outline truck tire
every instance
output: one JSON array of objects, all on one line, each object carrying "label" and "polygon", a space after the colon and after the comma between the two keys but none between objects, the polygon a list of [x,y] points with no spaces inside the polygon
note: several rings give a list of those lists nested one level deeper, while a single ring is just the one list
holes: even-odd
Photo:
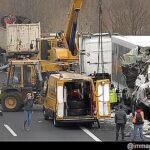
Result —
[{"label": "truck tire", "polygon": [[69,101],[67,102],[69,109],[84,109],[88,107],[88,105],[87,101]]},{"label": "truck tire", "polygon": [[45,120],[48,120],[49,118],[48,114],[47,113],[45,108],[43,106],[43,115]]},{"label": "truck tire", "polygon": [[68,116],[83,116],[87,115],[87,109],[68,109]]},{"label": "truck tire", "polygon": [[15,112],[21,110],[21,109],[23,105],[23,103],[21,99],[21,95],[17,92],[12,92],[8,93],[5,93],[1,99],[1,102],[3,110],[9,112]]},{"label": "truck tire", "polygon": [[86,122],[88,123],[84,123],[85,127],[90,128],[92,128],[93,124],[93,122]]}]

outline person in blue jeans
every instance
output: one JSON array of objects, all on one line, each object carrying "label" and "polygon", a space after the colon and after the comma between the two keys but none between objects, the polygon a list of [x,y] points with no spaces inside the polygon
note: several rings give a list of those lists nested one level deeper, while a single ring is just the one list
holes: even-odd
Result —
[{"label": "person in blue jeans", "polygon": [[143,129],[144,119],[144,113],[139,106],[137,107],[136,108],[132,122],[133,122],[134,126],[133,137],[133,141],[135,141],[138,134],[138,130],[139,132],[139,134],[142,141],[144,141]]},{"label": "person in blue jeans", "polygon": [[28,131],[30,130],[31,126],[31,121],[33,106],[34,100],[32,96],[32,93],[28,93],[24,101],[24,129]]}]

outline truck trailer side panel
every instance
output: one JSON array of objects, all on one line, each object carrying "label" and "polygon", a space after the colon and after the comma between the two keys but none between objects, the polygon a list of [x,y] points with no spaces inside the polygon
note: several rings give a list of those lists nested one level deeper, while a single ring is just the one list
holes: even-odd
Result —
[{"label": "truck trailer side panel", "polygon": [[[41,34],[40,23],[35,23],[37,24],[7,24],[6,29],[2,28],[0,28],[0,47],[5,50],[6,50],[7,53],[26,52],[31,51],[31,50],[34,51],[36,50],[36,39],[40,38]],[[30,45],[33,44],[33,48],[31,49]]]},{"label": "truck trailer side panel", "polygon": [[[81,73],[86,73],[84,74],[89,75],[93,73],[95,72],[93,71],[97,71],[98,65],[98,53],[100,53],[100,62],[99,60],[100,65],[99,65],[100,67],[98,72],[100,73],[102,72],[102,68],[101,54],[101,49],[99,52],[98,44],[99,46],[98,40],[99,42],[99,34],[94,34],[88,35],[90,34],[84,35],[84,34],[79,36],[79,48],[81,52],[80,53],[80,67]],[[106,33],[102,34],[103,38],[103,48],[104,66],[105,72],[111,74],[112,72],[112,52],[111,39],[108,33],[104,34]]]},{"label": "truck trailer side panel", "polygon": [[[7,48],[6,44],[7,46],[7,33],[6,35],[7,31],[7,30],[1,27],[0,28],[0,49],[6,50]],[[0,52],[1,54],[1,50]]]}]

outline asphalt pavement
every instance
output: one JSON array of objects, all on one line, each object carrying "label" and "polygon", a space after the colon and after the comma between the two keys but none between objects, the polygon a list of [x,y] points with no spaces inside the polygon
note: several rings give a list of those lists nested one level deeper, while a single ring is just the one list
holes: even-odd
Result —
[{"label": "asphalt pavement", "polygon": [[[3,116],[0,116],[0,141],[46,141],[51,142],[55,141],[72,142],[70,141],[82,142],[86,141],[87,142],[104,142],[106,141],[111,142],[115,142],[115,129],[114,118],[109,119],[105,120],[100,120],[100,124],[101,126],[99,129],[96,122],[92,128],[87,128],[83,126],[71,124],[66,124],[65,126],[59,127],[54,127],[53,122],[51,119],[47,121],[43,118],[42,110],[41,106],[35,106],[32,116],[32,126],[30,131],[25,131],[23,128],[23,120],[24,118],[23,111],[17,112],[3,112]],[[126,128],[125,134],[126,134],[125,140],[127,141],[131,141],[132,137],[132,129],[130,126],[130,122],[128,122]],[[145,137],[146,141],[150,141],[150,138]]]}]

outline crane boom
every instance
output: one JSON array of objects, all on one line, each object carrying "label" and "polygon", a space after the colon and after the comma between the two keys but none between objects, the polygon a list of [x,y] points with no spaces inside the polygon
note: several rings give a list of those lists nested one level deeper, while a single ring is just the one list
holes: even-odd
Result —
[{"label": "crane boom", "polygon": [[72,4],[70,5],[72,5],[69,13],[67,24],[66,26],[65,37],[68,44],[69,49],[73,55],[74,52],[75,44],[75,38],[76,34],[77,26],[78,15],[83,3],[83,0],[73,0]]}]

